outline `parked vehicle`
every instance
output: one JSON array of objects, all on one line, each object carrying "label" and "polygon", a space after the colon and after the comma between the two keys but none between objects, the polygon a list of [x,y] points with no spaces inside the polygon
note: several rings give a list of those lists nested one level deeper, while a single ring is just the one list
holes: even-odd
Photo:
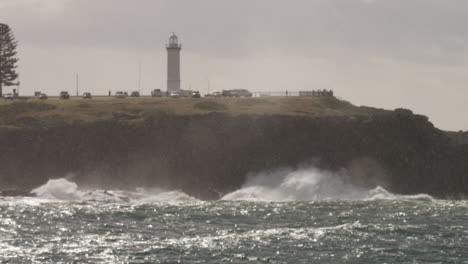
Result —
[{"label": "parked vehicle", "polygon": [[140,92],[138,91],[134,91],[131,93],[131,97],[140,97]]},{"label": "parked vehicle", "polygon": [[40,93],[38,97],[39,99],[44,100],[48,99],[48,98],[47,94],[43,93]]},{"label": "parked vehicle", "polygon": [[91,93],[87,92],[86,91],[83,95],[83,99],[92,99],[92,97]]},{"label": "parked vehicle", "polygon": [[159,89],[155,89],[151,91],[151,96],[154,97],[163,97],[163,92]]},{"label": "parked vehicle", "polygon": [[233,90],[223,90],[222,92],[222,96],[227,97],[252,97],[253,94],[247,90],[245,89],[235,89]]},{"label": "parked vehicle", "polygon": [[178,91],[174,91],[170,92],[169,96],[172,98],[177,98],[181,97],[181,93]]},{"label": "parked vehicle", "polygon": [[115,97],[118,98],[125,98],[127,97],[127,93],[122,91],[118,91],[115,93]]},{"label": "parked vehicle", "polygon": [[4,100],[13,100],[14,99],[14,95],[10,93],[6,94],[3,95]]},{"label": "parked vehicle", "polygon": [[182,89],[178,91],[181,98],[182,97],[192,97],[193,91],[191,90],[184,90]]},{"label": "parked vehicle", "polygon": [[70,97],[69,93],[67,91],[63,91],[61,92],[60,93],[60,99],[69,99]]},{"label": "parked vehicle", "polygon": [[192,94],[192,98],[201,98],[200,92],[198,91],[193,91]]},{"label": "parked vehicle", "polygon": [[220,92],[214,92],[210,94],[206,94],[205,97],[222,97],[222,93]]}]

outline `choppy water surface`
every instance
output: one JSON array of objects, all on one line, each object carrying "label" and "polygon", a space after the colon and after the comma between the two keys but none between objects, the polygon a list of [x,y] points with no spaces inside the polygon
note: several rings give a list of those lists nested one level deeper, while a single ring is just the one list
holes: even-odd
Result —
[{"label": "choppy water surface", "polygon": [[[395,196],[380,188],[366,192],[367,196],[354,199],[338,197],[303,201],[293,201],[294,196],[284,195],[285,191],[258,189],[250,186],[228,195],[221,201],[203,202],[176,191],[168,192],[160,190],[138,190],[131,192],[98,190],[90,192],[79,191],[75,184],[62,180],[51,182],[35,191],[40,198],[0,198],[0,263],[468,263],[468,203],[464,201],[452,201],[434,200],[427,196]],[[271,194],[279,191],[281,201],[264,201],[253,194]]]}]

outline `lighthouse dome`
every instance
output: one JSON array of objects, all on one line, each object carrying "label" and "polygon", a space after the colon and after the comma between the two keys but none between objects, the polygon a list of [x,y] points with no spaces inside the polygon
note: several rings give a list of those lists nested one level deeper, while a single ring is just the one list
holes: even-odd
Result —
[{"label": "lighthouse dome", "polygon": [[170,39],[170,44],[177,44],[178,40],[178,37],[177,36],[173,31],[172,36],[171,34],[169,41]]}]

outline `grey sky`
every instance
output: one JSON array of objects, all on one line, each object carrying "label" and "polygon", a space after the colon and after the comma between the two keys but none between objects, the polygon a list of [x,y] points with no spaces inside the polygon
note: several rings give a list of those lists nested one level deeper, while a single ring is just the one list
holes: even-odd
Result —
[{"label": "grey sky", "polygon": [[23,94],[41,90],[51,94],[64,90],[74,93],[75,74],[80,73],[81,92],[105,93],[109,90],[135,90],[137,85],[138,61],[143,63],[143,88],[146,93],[155,88],[165,88],[166,64],[164,45],[172,31],[177,33],[183,45],[182,62],[183,87],[191,87],[205,93],[209,79],[213,90],[236,88],[246,88],[256,91],[320,89],[332,89],[341,97],[355,104],[388,108],[405,107],[426,115],[440,128],[453,130],[468,129],[468,122],[463,113],[468,112],[468,1],[464,0],[254,0],[227,1],[215,0],[137,0],[0,0],[0,21],[11,25],[20,43],[20,70]]}]

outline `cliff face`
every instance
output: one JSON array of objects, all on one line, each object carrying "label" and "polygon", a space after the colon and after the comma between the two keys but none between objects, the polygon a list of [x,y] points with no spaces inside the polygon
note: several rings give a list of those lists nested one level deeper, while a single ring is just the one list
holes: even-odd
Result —
[{"label": "cliff face", "polygon": [[468,169],[467,165],[468,149],[466,145],[453,146],[445,135],[424,118],[401,110],[375,116],[349,117],[319,117],[264,115],[234,115],[215,113],[200,115],[178,115],[162,114],[146,117],[143,122],[135,123],[114,120],[98,122],[69,124],[47,129],[0,129],[0,187],[5,188],[31,188],[43,184],[50,178],[71,177],[81,185],[97,185],[103,188],[143,186],[155,186],[181,189],[192,195],[207,199],[215,199],[227,192],[237,189],[243,184],[248,173],[287,166],[291,167],[312,160],[320,168],[332,170],[346,169],[353,183],[370,187],[381,185],[396,193],[427,193],[440,196],[468,194]]},{"label": "cliff face", "polygon": [[446,131],[445,133],[450,139],[453,145],[461,145],[468,144],[468,131],[462,131],[456,132]]}]

